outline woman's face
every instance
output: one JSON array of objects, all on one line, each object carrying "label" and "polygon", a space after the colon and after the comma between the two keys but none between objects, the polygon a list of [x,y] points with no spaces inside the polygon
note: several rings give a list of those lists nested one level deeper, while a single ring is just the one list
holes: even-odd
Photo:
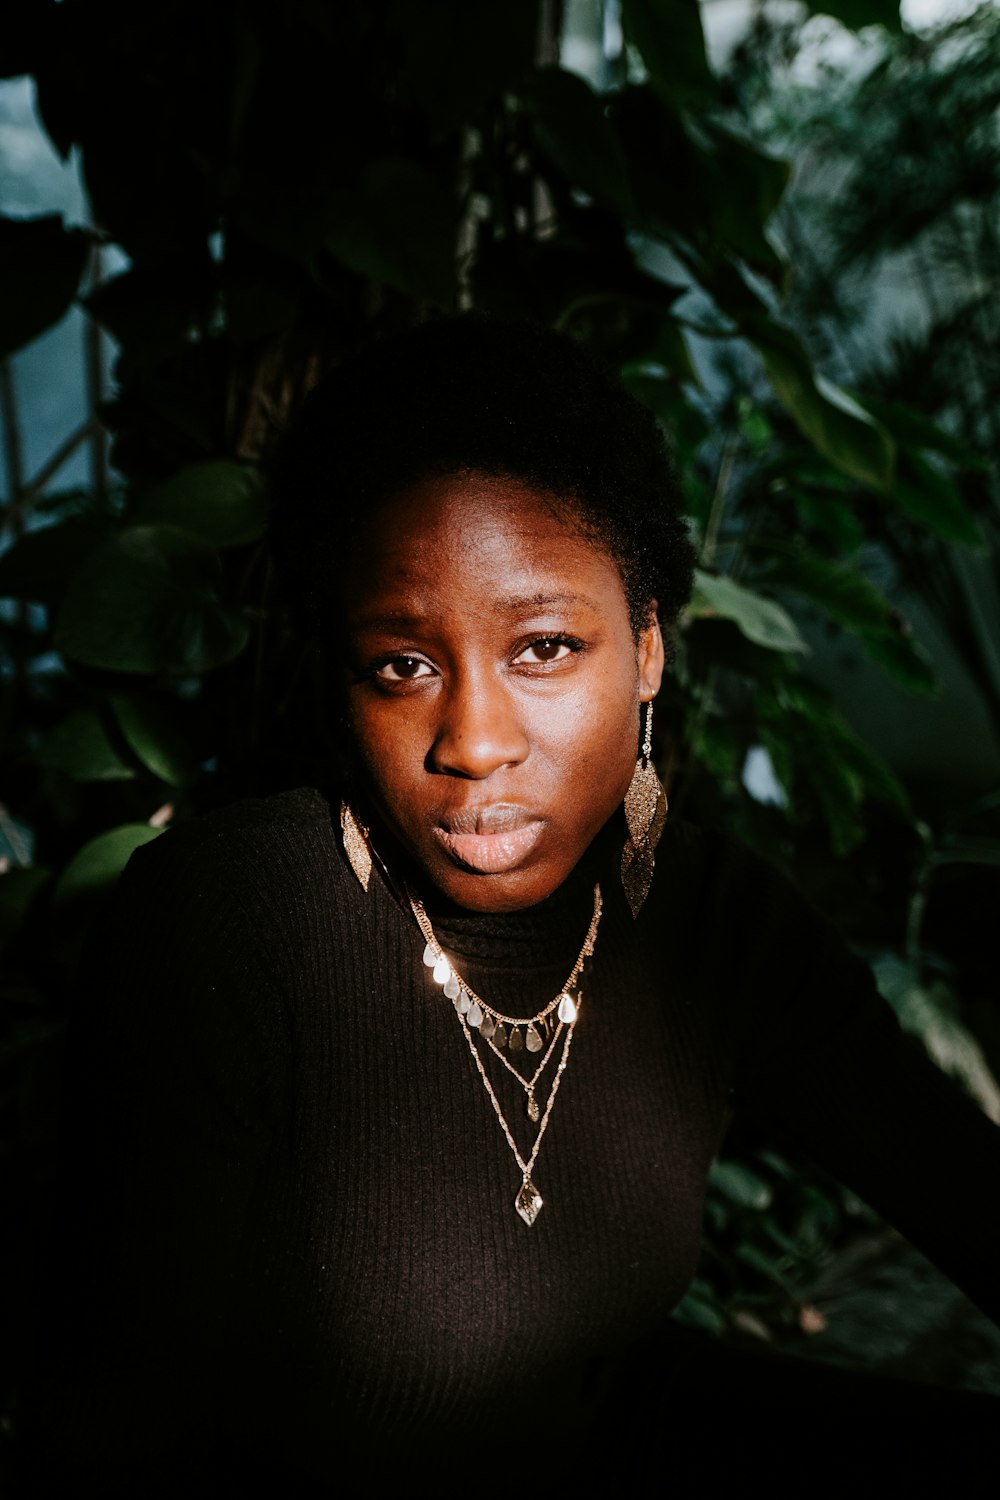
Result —
[{"label": "woman's face", "polygon": [[350,725],[379,813],[440,889],[471,911],[509,911],[536,904],[558,888],[623,798],[634,768],[639,734],[639,704],[656,694],[663,669],[663,645],[656,622],[634,638],[619,569],[608,553],[580,532],[571,510],[554,505],[520,482],[476,474],[428,478],[377,508],[348,563],[345,593],[345,654]]}]

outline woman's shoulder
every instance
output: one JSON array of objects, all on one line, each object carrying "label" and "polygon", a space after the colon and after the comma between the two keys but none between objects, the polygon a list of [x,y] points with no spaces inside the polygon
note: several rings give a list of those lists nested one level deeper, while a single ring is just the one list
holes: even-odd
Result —
[{"label": "woman's shoulder", "polygon": [[700,910],[724,910],[731,919],[740,910],[770,908],[777,915],[790,907],[800,909],[806,904],[789,876],[729,832],[672,818],[665,826],[655,857],[656,874],[651,887],[652,908],[681,901]]},{"label": "woman's shoulder", "polygon": [[138,895],[155,893],[158,904],[202,905],[206,916],[219,905],[272,906],[283,891],[291,893],[319,882],[328,890],[345,883],[335,830],[336,813],[326,796],[314,787],[303,787],[269,796],[242,800],[220,807],[173,827],[133,852],[120,883],[120,892]]},{"label": "woman's shoulder", "polygon": [[297,839],[310,832],[319,838],[332,829],[333,810],[327,797],[316,787],[305,786],[267,796],[248,798],[225,804],[169,828],[164,838],[155,842],[160,847],[171,847],[176,853],[223,847],[234,851],[282,841],[287,836]]}]

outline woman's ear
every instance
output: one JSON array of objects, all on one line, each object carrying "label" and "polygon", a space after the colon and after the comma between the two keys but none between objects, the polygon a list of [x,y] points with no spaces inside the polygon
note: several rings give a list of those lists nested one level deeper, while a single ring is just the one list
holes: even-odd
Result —
[{"label": "woman's ear", "polygon": [[662,634],[657,615],[657,601],[652,600],[647,625],[640,631],[637,642],[637,659],[639,683],[639,697],[641,702],[647,702],[656,696],[661,684],[665,661],[665,652]]}]

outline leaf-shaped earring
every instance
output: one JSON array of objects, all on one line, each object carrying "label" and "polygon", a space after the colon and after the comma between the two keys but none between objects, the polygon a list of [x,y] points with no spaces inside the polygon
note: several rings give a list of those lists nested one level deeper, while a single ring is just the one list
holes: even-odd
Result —
[{"label": "leaf-shaped earring", "polygon": [[348,804],[342,801],[340,811],[343,842],[346,855],[354,873],[367,894],[372,868],[372,857],[366,838],[367,831],[362,828]]},{"label": "leaf-shaped earring", "polygon": [[652,701],[646,704],[647,712],[643,745],[623,804],[629,835],[623,850],[621,872],[623,886],[633,917],[637,917],[648,893],[653,874],[655,850],[662,833],[667,814],[667,799],[651,760]]}]

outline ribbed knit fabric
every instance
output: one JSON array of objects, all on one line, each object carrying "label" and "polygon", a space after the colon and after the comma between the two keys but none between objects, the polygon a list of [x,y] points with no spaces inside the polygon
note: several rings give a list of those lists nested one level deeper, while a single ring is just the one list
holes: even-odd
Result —
[{"label": "ribbed knit fabric", "polygon": [[[484,1489],[483,1432],[513,1436],[539,1481],[563,1468],[628,1375],[632,1350],[661,1347],[664,1369],[675,1355],[667,1320],[696,1268],[705,1181],[733,1099],[775,1121],[914,1240],[995,1317],[999,1313],[1000,1206],[978,1198],[981,1181],[1000,1167],[1000,1133],[901,1036],[862,964],[780,878],[723,838],[668,824],[649,901],[633,923],[614,873],[618,846],[609,834],[555,897],[526,913],[484,917],[452,911],[424,891],[435,929],[467,979],[501,1009],[525,1015],[559,991],[588,928],[593,877],[600,876],[606,905],[565,1076],[533,1176],[545,1206],[530,1230],[513,1211],[520,1178],[452,1007],[423,968],[420,931],[377,872],[365,896],[340,851],[335,809],[312,789],[239,805],[168,833],[133,856],[86,967],[66,1127],[76,1156],[73,1220],[93,1320],[76,1336],[78,1373],[69,1441],[96,1462],[157,1465],[181,1454],[232,1453],[329,1488]],[[495,1065],[490,1077],[525,1156],[533,1139],[520,1088]]]}]

